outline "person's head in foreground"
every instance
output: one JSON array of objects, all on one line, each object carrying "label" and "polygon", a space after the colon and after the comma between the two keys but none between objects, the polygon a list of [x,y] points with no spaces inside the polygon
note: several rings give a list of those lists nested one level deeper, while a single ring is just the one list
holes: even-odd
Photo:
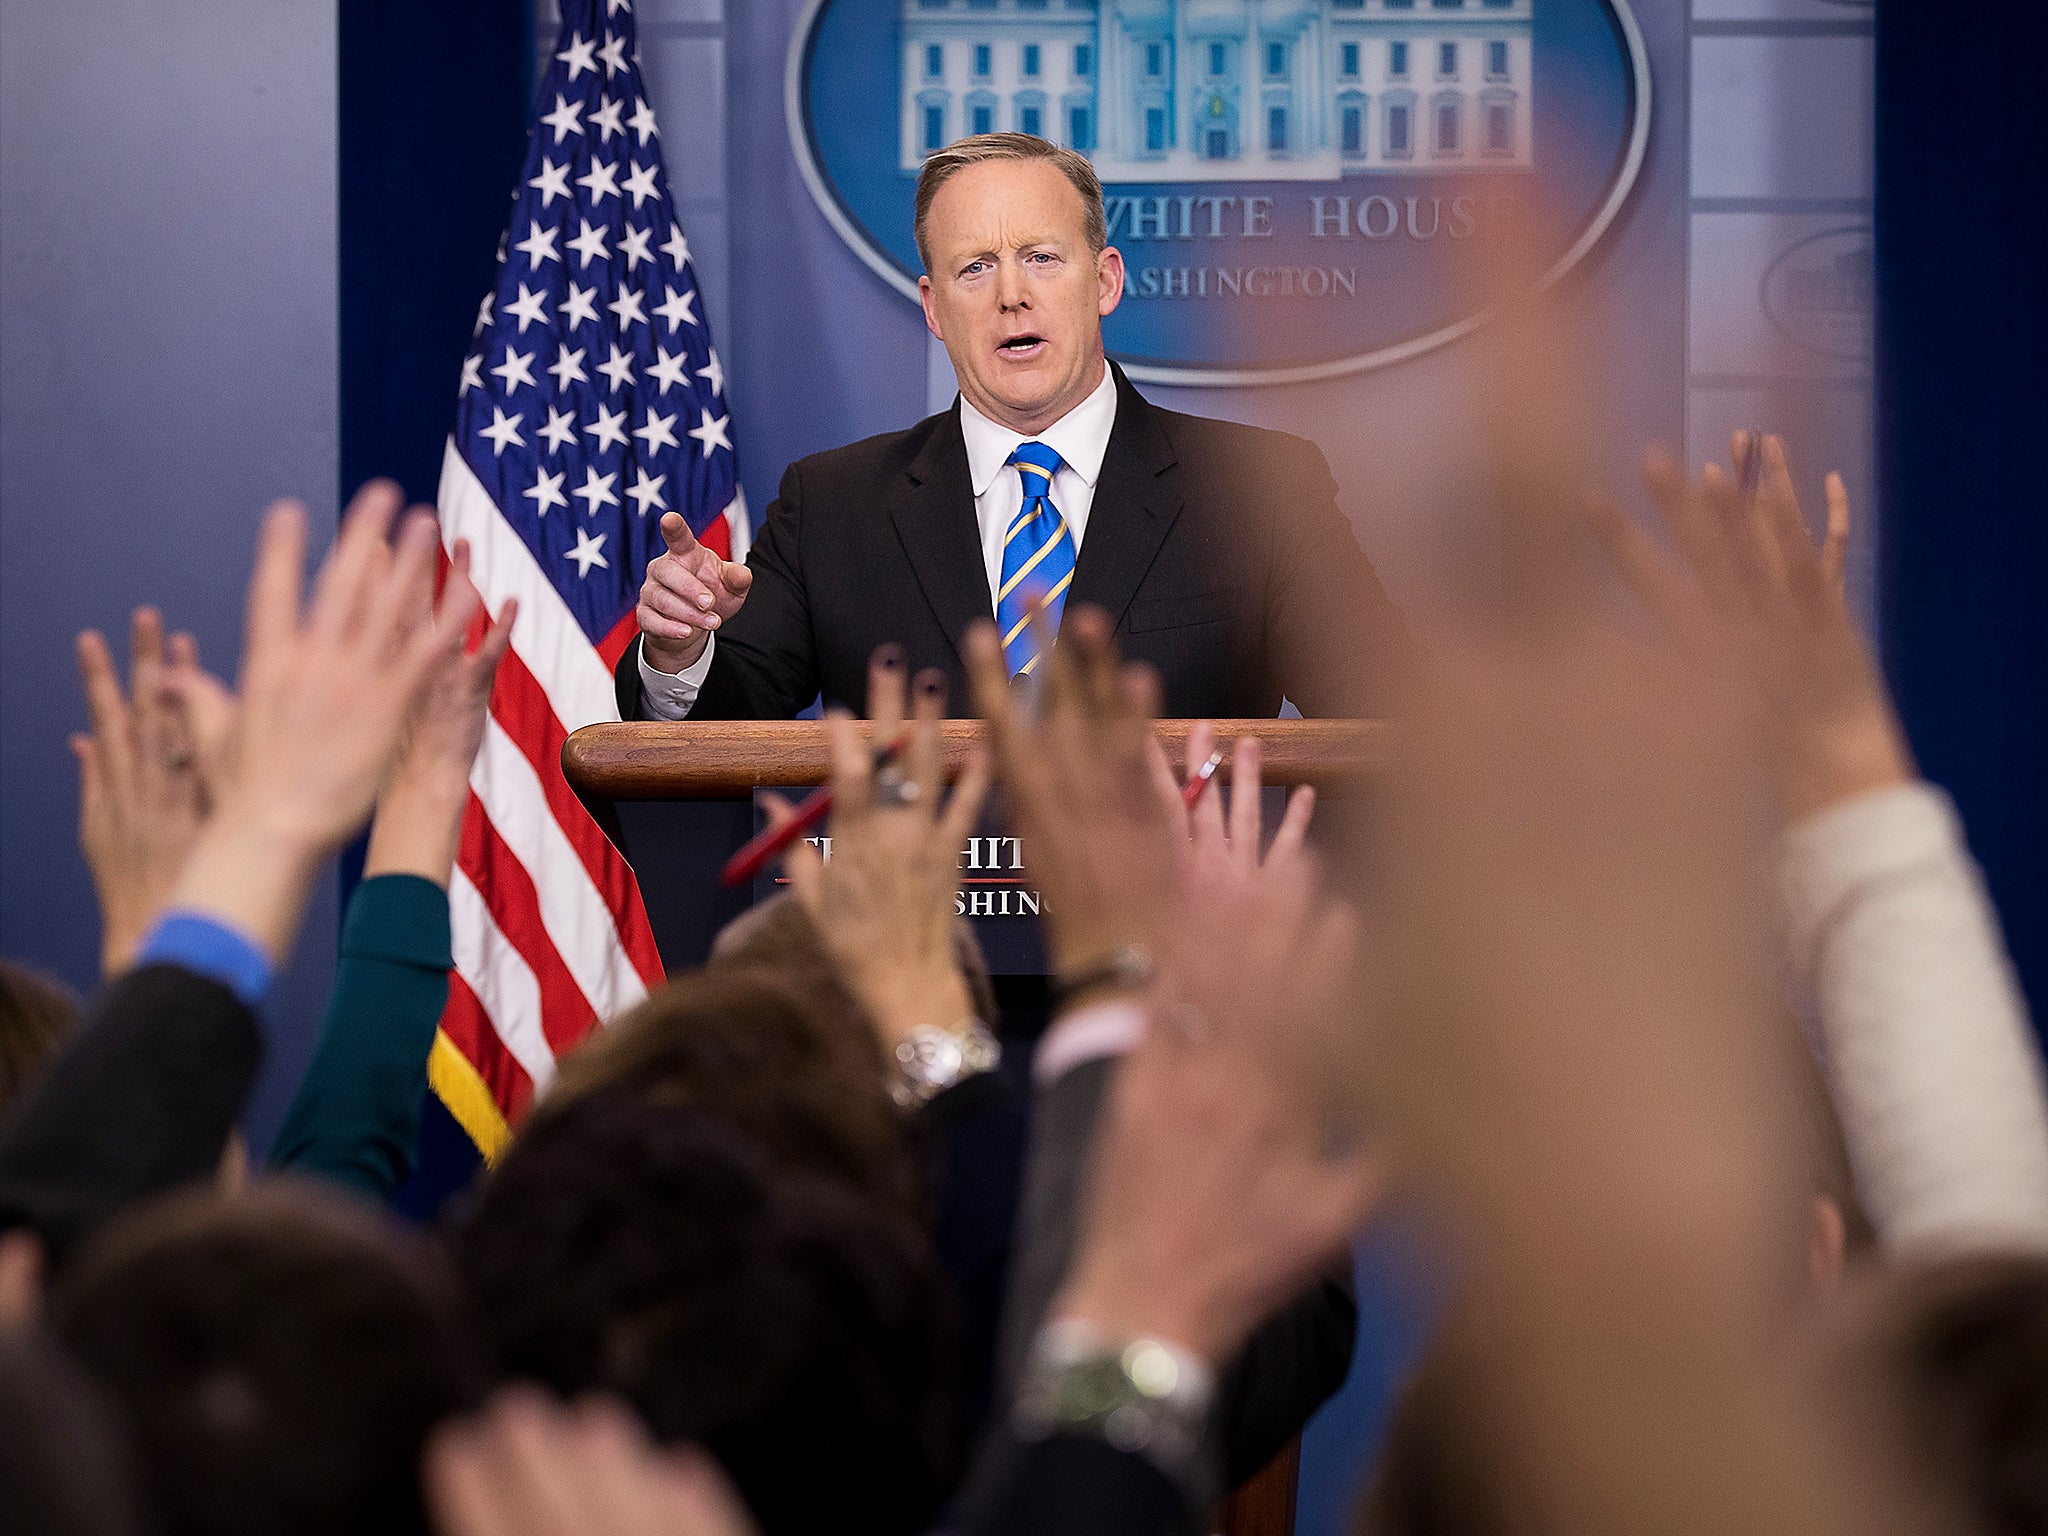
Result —
[{"label": "person's head in foreground", "polygon": [[2035,1536],[2048,1531],[2048,1256],[1988,1254],[1901,1266],[1874,1279],[1846,1308],[1855,1388],[1864,1388],[1896,1411],[1912,1480],[1950,1493],[1969,1530],[1983,1536]]},{"label": "person's head in foreground", "polygon": [[926,273],[918,282],[929,329],[944,343],[967,401],[989,418],[1024,434],[1041,432],[1080,403],[1100,384],[1105,366],[1102,321],[1119,303],[1125,279],[1122,255],[1107,244],[1101,185],[1087,157],[1031,135],[994,132],[957,141],[926,159],[917,186],[914,230]]},{"label": "person's head in foreground", "polygon": [[50,1295],[49,1324],[92,1376],[132,1433],[143,1496],[166,1536],[397,1536],[429,1530],[418,1481],[421,1449],[435,1423],[478,1402],[484,1378],[468,1312],[449,1273],[431,1249],[408,1243],[366,1210],[309,1184],[273,1179],[232,1200],[197,1190],[147,1206],[109,1227],[62,1271]]},{"label": "person's head in foreground", "polygon": [[532,1124],[488,1180],[460,1246],[461,1263],[503,1370],[563,1393],[609,1392],[635,1407],[659,1443],[703,1445],[725,1469],[767,1536],[798,1536],[844,1526],[852,1511],[869,1532],[923,1531],[951,1487],[956,1447],[950,1398],[951,1320],[946,1296],[922,1237],[900,1211],[837,1180],[784,1170],[726,1124],[629,1093],[595,1092]]},{"label": "person's head in foreground", "polygon": [[[1862,1266],[1814,1339],[1837,1368],[1828,1379],[1855,1414],[1868,1450],[1897,1447],[1905,1456],[1899,1486],[1921,1493],[1931,1508],[1962,1516],[1960,1527],[1981,1536],[2039,1536],[2048,1530],[2048,1257],[1983,1255],[1939,1261]],[[1490,1402],[1487,1377],[1499,1364],[1467,1319],[1455,1319],[1435,1341],[1397,1405],[1381,1460],[1354,1522],[1354,1536],[1535,1536],[1541,1531]]]},{"label": "person's head in foreground", "polygon": [[[813,967],[722,963],[677,977],[588,1039],[564,1060],[559,1080],[537,1107],[527,1134],[583,1098],[602,1093],[642,1096],[652,1103],[724,1122],[781,1168],[839,1179],[913,1213],[921,1210],[919,1189],[900,1115],[887,1097],[882,1057],[871,1027],[821,955]],[[781,953],[758,958],[801,960],[797,948],[782,944]]]},{"label": "person's head in foreground", "polygon": [[78,999],[59,983],[27,967],[0,960],[0,1115],[8,1108],[39,1075],[65,1035],[77,1024],[80,1015]]},{"label": "person's head in foreground", "polygon": [[31,1329],[0,1333],[0,1527],[41,1536],[143,1536],[155,1528],[144,1521],[128,1444],[106,1403],[55,1343]]}]

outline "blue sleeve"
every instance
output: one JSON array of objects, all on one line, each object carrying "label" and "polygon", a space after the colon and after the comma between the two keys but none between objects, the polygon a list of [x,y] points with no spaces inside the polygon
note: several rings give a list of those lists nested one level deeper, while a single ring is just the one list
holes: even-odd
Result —
[{"label": "blue sleeve", "polygon": [[429,1056],[448,993],[452,956],[448,898],[441,886],[415,875],[384,875],[366,879],[355,889],[344,922],[339,963],[319,1046],[272,1149],[272,1164],[317,1174],[381,1201],[387,1199],[414,1171]]},{"label": "blue sleeve", "polygon": [[252,940],[219,920],[196,912],[172,911],[163,915],[141,944],[134,962],[135,966],[158,963],[177,965],[225,985],[249,1009],[260,1007],[274,975],[271,962]]}]

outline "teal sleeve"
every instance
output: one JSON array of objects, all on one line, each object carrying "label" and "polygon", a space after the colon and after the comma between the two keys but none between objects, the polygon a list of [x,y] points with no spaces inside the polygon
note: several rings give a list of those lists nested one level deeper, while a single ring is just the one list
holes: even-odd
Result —
[{"label": "teal sleeve", "polygon": [[448,898],[443,888],[419,876],[398,874],[365,878],[354,892],[344,920],[338,967],[317,1052],[273,1146],[272,1166],[317,1174],[382,1202],[414,1171],[430,1050],[447,997],[452,959]]}]

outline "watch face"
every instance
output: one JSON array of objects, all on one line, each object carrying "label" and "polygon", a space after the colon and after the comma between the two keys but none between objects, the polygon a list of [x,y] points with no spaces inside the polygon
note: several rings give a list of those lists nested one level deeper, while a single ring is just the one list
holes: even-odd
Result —
[{"label": "watch face", "polygon": [[930,1059],[930,1068],[935,1080],[948,1081],[958,1075],[962,1064],[962,1052],[958,1041],[949,1035],[934,1043]]},{"label": "watch face", "polygon": [[951,1082],[959,1075],[964,1060],[960,1042],[953,1036],[937,1030],[926,1030],[913,1037],[913,1075],[925,1083],[942,1085]]}]

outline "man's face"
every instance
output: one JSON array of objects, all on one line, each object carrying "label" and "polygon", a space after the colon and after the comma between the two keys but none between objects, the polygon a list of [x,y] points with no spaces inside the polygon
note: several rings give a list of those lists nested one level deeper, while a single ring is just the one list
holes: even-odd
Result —
[{"label": "man's face", "polygon": [[927,214],[926,239],[932,267],[919,286],[928,326],[947,348],[965,398],[988,417],[1027,435],[1042,431],[1086,398],[1101,381],[1104,363],[1101,320],[1117,306],[1123,287],[1123,259],[1114,248],[1091,253],[1083,229],[1084,205],[1080,194],[1050,160],[988,161],[956,173],[937,193]]}]

